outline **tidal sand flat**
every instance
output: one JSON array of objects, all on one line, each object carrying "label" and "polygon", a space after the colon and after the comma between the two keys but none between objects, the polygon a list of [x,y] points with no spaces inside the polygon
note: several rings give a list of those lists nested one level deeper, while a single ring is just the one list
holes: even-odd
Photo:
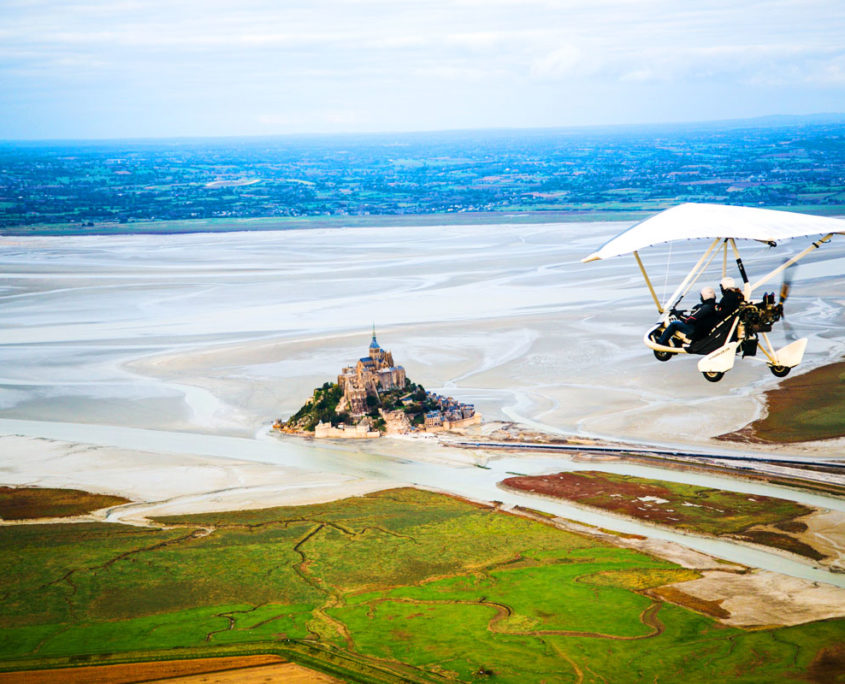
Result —
[{"label": "tidal sand flat", "polygon": [[[272,420],[290,416],[318,385],[336,377],[339,366],[364,354],[374,323],[380,340],[412,377],[430,389],[473,403],[487,418],[512,420],[551,433],[736,449],[711,437],[740,427],[760,414],[759,391],[777,384],[761,362],[743,361],[717,385],[704,382],[689,359],[657,363],[638,340],[656,315],[637,270],[624,259],[582,265],[579,259],[626,226],[618,223],[563,224],[390,227],[202,235],[29,238],[0,238],[0,293],[6,326],[0,344],[0,429],[4,434],[61,441],[60,455],[26,441],[6,442],[7,484],[72,487],[125,496],[144,506],[179,506],[179,511],[232,508],[236,496],[246,506],[274,505],[298,490],[307,502],[322,489],[331,497],[353,482],[420,485],[482,500],[498,499],[501,457],[412,440],[374,440],[374,444],[319,445],[267,437]],[[842,355],[845,246],[831,243],[800,271],[787,311],[795,333],[810,337],[806,365],[823,364]],[[698,245],[682,243],[648,256],[658,290],[668,290],[698,255]],[[771,265],[774,257],[762,248],[748,252],[751,274]],[[824,443],[799,449],[832,460],[842,455],[836,445]],[[573,467],[571,461],[533,463],[534,474]],[[581,511],[561,506],[557,510],[587,522]],[[742,551],[732,560],[766,565]],[[764,490],[763,494],[795,498],[798,493]],[[504,468],[524,472],[527,460]],[[470,467],[489,463],[490,473]],[[297,474],[284,485],[282,472]]]},{"label": "tidal sand flat", "polygon": [[[525,420],[551,431],[702,445],[759,417],[762,407],[755,396],[776,383],[759,360],[740,361],[719,385],[710,388],[687,358],[658,364],[639,341],[657,314],[632,260],[621,258],[585,265],[579,260],[626,224],[570,224],[328,229],[206,235],[38,238],[0,239],[0,282],[5,328],[1,348],[0,417],[124,426],[250,436],[276,418],[289,415],[346,360],[360,356],[375,322],[380,338],[418,383],[475,401],[486,417]],[[799,271],[787,313],[794,332],[810,337],[806,367],[842,356],[845,247],[833,243]],[[696,242],[645,255],[659,291],[669,291],[699,254]],[[775,256],[752,248],[746,261],[752,274],[771,264]]]},{"label": "tidal sand flat", "polygon": [[[176,441],[169,451],[156,452],[12,435],[0,436],[0,470],[3,482],[16,487],[0,489],[0,511],[9,511],[3,518],[12,520],[21,503],[30,502],[30,517],[57,517],[57,503],[63,503],[78,515],[96,510],[95,518],[115,522],[148,524],[147,516],[186,512],[260,508],[270,505],[293,505],[328,501],[345,496],[362,494],[391,486],[386,478],[369,479],[337,472],[319,472],[295,467],[238,459],[234,448],[229,458],[179,453]],[[69,494],[58,502],[59,494],[46,494],[58,485],[75,487],[95,494],[82,496]]]}]

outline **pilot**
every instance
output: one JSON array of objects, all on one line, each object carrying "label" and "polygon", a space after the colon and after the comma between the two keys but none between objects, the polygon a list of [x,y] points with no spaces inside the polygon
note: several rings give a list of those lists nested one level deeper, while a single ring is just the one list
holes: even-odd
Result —
[{"label": "pilot", "polygon": [[677,330],[693,340],[699,339],[708,334],[715,324],[717,316],[715,290],[709,286],[701,289],[700,296],[701,302],[694,307],[688,315],[682,316],[677,320],[671,322],[655,342],[660,345],[665,346]]},{"label": "pilot", "polygon": [[737,287],[733,277],[724,277],[720,282],[720,286],[722,297],[716,306],[717,311],[720,319],[724,319],[733,314],[744,300],[743,292]]}]

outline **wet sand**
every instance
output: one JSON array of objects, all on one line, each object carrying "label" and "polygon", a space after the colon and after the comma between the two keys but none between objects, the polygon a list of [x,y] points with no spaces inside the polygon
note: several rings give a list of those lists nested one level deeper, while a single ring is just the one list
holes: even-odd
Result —
[{"label": "wet sand", "polygon": [[[5,326],[0,352],[0,417],[121,425],[246,436],[296,409],[312,390],[365,352],[373,322],[380,340],[416,382],[476,403],[487,418],[514,419],[553,431],[682,444],[713,444],[712,437],[741,427],[762,414],[762,392],[778,382],[759,360],[743,360],[717,385],[703,381],[691,358],[658,363],[639,340],[657,314],[631,258],[582,265],[579,259],[626,224],[574,224],[371,228],[209,235],[0,239],[0,290]],[[804,369],[841,357],[845,325],[845,245],[832,244],[799,271],[788,306],[789,321],[796,333],[811,337]],[[675,244],[667,272],[666,251],[657,248],[645,257],[659,292],[678,279],[698,253],[696,242]],[[779,259],[773,253],[751,248],[747,263],[752,276]],[[815,454],[834,454],[836,445],[807,447]],[[775,345],[786,343],[776,332]]]},{"label": "wet sand", "polygon": [[95,493],[126,497],[134,502],[99,510],[92,515],[59,519],[55,522],[83,522],[99,520],[129,524],[147,525],[151,517],[206,511],[228,511],[325,502],[391,487],[390,481],[383,478],[368,479],[336,472],[316,472],[288,466],[241,460],[234,453],[231,458],[125,449],[45,439],[7,435],[0,437],[0,476],[5,484],[47,487],[67,486]]}]

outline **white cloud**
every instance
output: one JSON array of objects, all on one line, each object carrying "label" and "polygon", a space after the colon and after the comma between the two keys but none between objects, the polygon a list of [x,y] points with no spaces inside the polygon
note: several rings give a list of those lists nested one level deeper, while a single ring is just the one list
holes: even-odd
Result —
[{"label": "white cloud", "polygon": [[809,80],[820,84],[832,86],[845,86],[845,55],[839,55],[824,63],[818,64],[817,68],[813,70],[809,76]]},{"label": "white cloud", "polygon": [[642,68],[623,73],[620,77],[620,81],[633,82],[646,82],[656,80],[656,76],[655,72],[647,68]]},{"label": "white cloud", "polygon": [[486,82],[499,76],[500,77],[504,76],[503,72],[491,67],[486,68],[477,66],[466,66],[458,64],[452,64],[432,63],[418,68],[413,71],[415,75],[427,78],[431,78],[440,80]]},{"label": "white cloud", "polygon": [[334,126],[349,127],[363,123],[363,118],[359,111],[347,110],[331,110],[321,112],[319,118],[324,122]]},{"label": "white cloud", "polygon": [[538,79],[559,79],[574,75],[578,72],[578,68],[582,61],[582,54],[580,49],[573,45],[564,45],[533,61],[530,67],[531,76]]},{"label": "white cloud", "polygon": [[472,50],[488,50],[496,47],[500,45],[508,35],[507,33],[498,31],[477,32],[454,34],[446,36],[445,44],[455,46],[468,48]]},{"label": "white cloud", "polygon": [[284,128],[300,122],[296,121],[291,117],[273,113],[269,114],[260,114],[256,117],[256,121],[263,126],[282,129]]},{"label": "white cloud", "polygon": [[[679,87],[692,92],[715,88],[746,101],[765,90],[768,104],[783,90],[784,107],[792,106],[791,88],[822,90],[829,103],[838,91],[845,103],[845,4],[838,0],[698,0],[695,4],[673,0],[238,0],[112,0],[0,0],[0,139],[12,114],[13,93],[25,89],[33,104],[60,117],[68,93],[83,84],[92,103],[157,101],[164,110],[187,109],[192,102],[218,101],[230,94],[224,125],[302,127],[315,120],[337,128],[376,125],[355,112],[377,113],[393,126],[414,129],[452,117],[463,125],[474,120],[511,125],[531,125],[537,111],[573,112],[556,106],[557,100],[577,92],[587,120],[607,111],[629,111],[628,102],[607,103],[604,98],[642,98],[639,110],[665,120],[665,103],[676,101]],[[566,81],[566,90],[548,85]],[[137,105],[138,120],[144,117],[142,104]]]}]

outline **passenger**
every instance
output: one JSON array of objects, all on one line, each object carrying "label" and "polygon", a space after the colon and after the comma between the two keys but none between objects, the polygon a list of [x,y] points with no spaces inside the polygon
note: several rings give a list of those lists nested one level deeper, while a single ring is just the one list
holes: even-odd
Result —
[{"label": "passenger", "polygon": [[704,287],[700,292],[701,302],[694,307],[689,314],[671,322],[655,342],[660,345],[665,346],[677,330],[692,340],[700,339],[709,333],[715,324],[717,316],[715,301],[716,297],[715,290],[711,287]]},{"label": "passenger", "polygon": [[729,277],[725,277],[720,282],[720,286],[722,297],[720,301],[716,306],[718,314],[720,320],[726,319],[734,313],[744,301],[744,297],[742,291],[737,287],[733,278]]}]

